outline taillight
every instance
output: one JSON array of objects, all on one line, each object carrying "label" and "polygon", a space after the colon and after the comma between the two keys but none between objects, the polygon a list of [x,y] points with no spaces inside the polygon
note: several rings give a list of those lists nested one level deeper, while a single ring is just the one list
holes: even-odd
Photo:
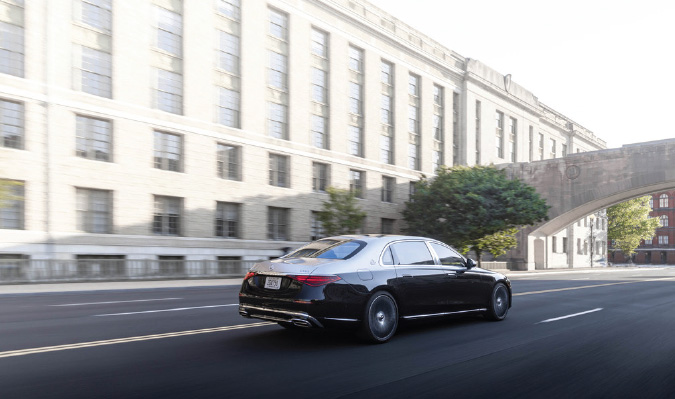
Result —
[{"label": "taillight", "polygon": [[249,272],[245,275],[244,280],[244,281],[247,280],[252,277],[255,276],[256,273],[254,272]]},{"label": "taillight", "polygon": [[331,275],[327,276],[313,275],[289,275],[289,277],[302,283],[309,286],[316,287],[324,285],[337,281],[341,279],[339,276]]}]

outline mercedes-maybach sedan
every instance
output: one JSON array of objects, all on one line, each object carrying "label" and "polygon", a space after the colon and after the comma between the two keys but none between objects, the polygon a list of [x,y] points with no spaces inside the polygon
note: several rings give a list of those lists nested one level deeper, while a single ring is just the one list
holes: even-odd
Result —
[{"label": "mercedes-maybach sedan", "polygon": [[257,263],[245,276],[239,296],[239,312],[242,316],[274,321],[287,328],[351,326],[359,330],[364,337],[373,342],[386,342],[395,334],[400,320],[417,319],[465,313],[483,314],[489,320],[504,320],[511,305],[511,284],[507,277],[498,273],[478,268],[473,260],[465,258],[449,246],[436,240],[420,237],[380,235],[349,235],[321,239],[310,243],[281,258]]}]

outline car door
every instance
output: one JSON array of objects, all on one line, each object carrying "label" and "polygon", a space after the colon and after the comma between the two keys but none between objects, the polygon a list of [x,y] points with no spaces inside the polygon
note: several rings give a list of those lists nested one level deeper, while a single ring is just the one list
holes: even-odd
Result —
[{"label": "car door", "polygon": [[445,279],[445,273],[435,261],[424,240],[407,240],[392,243],[387,249],[391,257],[392,262],[396,270],[396,277],[392,285],[395,289],[399,300],[399,308],[401,316],[410,316],[436,313],[440,312]]},{"label": "car door", "polygon": [[431,247],[437,256],[441,267],[444,273],[443,297],[441,300],[441,306],[448,312],[462,311],[486,307],[485,301],[488,296],[485,292],[485,281],[482,280],[481,273],[473,269],[468,269],[466,265],[466,260],[455,250],[443,244],[436,242],[430,242]]}]

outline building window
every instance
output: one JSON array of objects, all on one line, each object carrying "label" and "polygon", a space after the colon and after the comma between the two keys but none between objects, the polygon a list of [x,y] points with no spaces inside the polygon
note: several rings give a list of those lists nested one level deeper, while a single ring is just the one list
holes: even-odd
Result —
[{"label": "building window", "polygon": [[112,72],[112,58],[111,54],[91,48],[82,46],[77,46],[81,51],[81,63],[79,72],[80,78],[80,87],[82,91],[90,94],[108,98],[112,98],[112,84],[111,80]]},{"label": "building window", "polygon": [[154,201],[155,207],[153,221],[153,233],[159,235],[171,235],[175,236],[180,235],[183,203],[183,199],[178,197],[160,196],[154,195]]},{"label": "building window", "polygon": [[394,234],[394,228],[395,220],[393,219],[382,218],[381,221],[381,234]]},{"label": "building window", "polygon": [[219,55],[218,60],[218,67],[232,74],[238,75],[240,66],[240,41],[239,37],[229,33],[221,31],[219,31],[220,41],[218,51]]},{"label": "building window", "polygon": [[552,253],[557,253],[557,237],[551,237],[552,251]]},{"label": "building window", "polygon": [[568,247],[567,249],[568,243],[568,239],[567,237],[563,237],[562,240],[562,251],[563,253],[567,253],[568,251]]},{"label": "building window", "polygon": [[529,162],[532,162],[534,158],[534,130],[533,126],[529,126]]},{"label": "building window", "polygon": [[381,201],[386,202],[393,203],[395,182],[395,179],[392,177],[382,176]]},{"label": "building window", "polygon": [[649,206],[653,211],[654,207],[654,201],[653,197],[650,197],[649,202]]},{"label": "building window", "polygon": [[236,21],[239,21],[241,17],[241,11],[240,6],[241,8],[240,0],[218,0],[217,5],[218,12],[219,12],[227,17]]},{"label": "building window", "polygon": [[218,177],[230,180],[241,180],[240,174],[241,160],[241,147],[224,144],[217,144],[217,169]]},{"label": "building window", "polygon": [[504,115],[502,112],[496,111],[495,117],[496,121],[496,155],[500,158],[504,158]]},{"label": "building window", "polygon": [[182,172],[182,136],[178,135],[155,131],[154,134],[154,167],[158,169],[168,170],[169,171]]},{"label": "building window", "polygon": [[105,190],[101,190],[81,188],[76,188],[77,226],[78,230],[90,233],[107,234],[112,232],[112,216],[112,192]]},{"label": "building window", "polygon": [[25,51],[24,44],[24,28],[20,26],[15,25],[5,22],[0,22],[0,73],[3,73],[20,77],[24,77],[24,55]]},{"label": "building window", "polygon": [[561,144],[561,156],[564,157],[567,155],[567,144]]},{"label": "building window", "polygon": [[659,218],[661,228],[662,227],[668,227],[669,225],[669,219],[668,215],[661,215]]},{"label": "building window", "polygon": [[394,65],[384,60],[381,63],[381,81],[382,85],[381,92],[381,118],[382,128],[380,142],[380,154],[381,162],[389,164],[394,164],[394,155],[393,151],[394,147],[394,117],[393,113],[394,107],[394,99],[393,95],[394,91]]},{"label": "building window", "polygon": [[313,190],[317,192],[325,192],[329,184],[329,165],[321,163],[313,162]]},{"label": "building window", "polygon": [[662,208],[666,208],[669,206],[669,202],[668,195],[666,194],[661,194],[659,197],[659,207]]},{"label": "building window", "polygon": [[83,158],[102,161],[112,161],[112,125],[110,121],[106,120],[77,115],[76,118],[76,155]]},{"label": "building window", "polygon": [[453,121],[452,119],[453,127],[453,144],[452,142],[453,150],[453,165],[458,165],[460,162],[460,143],[459,120],[459,93],[453,91],[453,102],[452,106],[453,114]]},{"label": "building window", "polygon": [[157,75],[156,104],[157,108],[164,111],[176,114],[182,114],[183,84],[183,75],[162,69],[156,69]]},{"label": "building window", "polygon": [[539,160],[543,160],[544,158],[544,135],[541,133],[539,133],[539,143],[538,150]]},{"label": "building window", "polygon": [[286,105],[270,102],[269,105],[269,114],[268,123],[269,135],[274,138],[288,140],[288,110]]},{"label": "building window", "polygon": [[81,7],[82,7],[81,22],[89,26],[108,34],[111,33],[111,0],[82,0]]},{"label": "building window", "polygon": [[356,198],[364,198],[364,192],[365,172],[356,170],[350,170],[350,179],[349,186],[350,192],[352,192]]},{"label": "building window", "polygon": [[273,240],[278,240],[283,241],[288,239],[288,231],[289,209],[285,208],[272,207],[268,207],[268,239]]},{"label": "building window", "polygon": [[417,182],[412,181],[410,182],[409,183],[409,200],[410,202],[414,202],[414,198],[413,198],[417,191]]},{"label": "building window", "polygon": [[7,181],[3,181],[6,195],[3,199],[0,208],[0,229],[24,229],[25,199],[25,183],[18,181]]},{"label": "building window", "polygon": [[354,115],[362,115],[362,85],[358,83],[354,82],[349,82],[349,112]]},{"label": "building window", "polygon": [[215,234],[217,237],[230,238],[239,238],[239,214],[240,204],[225,202],[217,202],[215,222]]},{"label": "building window", "polygon": [[517,120],[513,118],[509,118],[509,158],[511,162],[516,162],[517,158]]},{"label": "building window", "polygon": [[661,245],[668,245],[669,243],[669,236],[658,236],[658,244]]},{"label": "building window", "polygon": [[350,155],[358,156],[359,157],[363,157],[363,130],[361,126],[355,126],[352,125],[348,126],[349,136],[349,151]]},{"label": "building window", "polygon": [[271,87],[282,91],[286,91],[288,78],[287,69],[288,61],[287,56],[270,50],[269,53],[270,58],[269,77],[268,83]]},{"label": "building window", "polygon": [[278,11],[273,9],[269,9],[269,35],[280,40],[285,41],[288,35],[288,18],[287,14]]},{"label": "building window", "polygon": [[408,129],[409,133],[408,154],[408,168],[415,170],[420,170],[420,121],[419,117],[420,109],[420,88],[420,79],[418,75],[409,74],[409,95],[408,118],[409,124]]},{"label": "building window", "polygon": [[240,98],[240,93],[223,87],[219,87],[218,119],[221,124],[229,127],[238,128],[240,123],[240,114],[239,110]]},{"label": "building window", "polygon": [[325,237],[325,234],[322,223],[319,219],[319,212],[313,211],[311,213],[311,224],[310,239],[313,241]]},{"label": "building window", "polygon": [[290,188],[289,173],[289,158],[290,157],[276,154],[269,154],[269,184],[274,186]]},{"label": "building window", "polygon": [[311,32],[311,52],[316,55],[322,58],[328,58],[328,34],[320,30],[313,28]]},{"label": "building window", "polygon": [[550,153],[549,155],[550,159],[553,159],[557,157],[556,146],[556,141],[553,139],[549,139],[550,147]]},{"label": "building window", "polygon": [[311,130],[313,137],[313,143],[316,148],[326,149],[330,148],[329,147],[328,131],[327,133],[328,126],[327,119],[321,116],[317,115],[312,115],[311,122]]},{"label": "building window", "polygon": [[22,103],[13,102],[0,99],[0,143],[2,147],[19,149],[23,149],[24,115],[24,107]]},{"label": "building window", "polygon": [[321,69],[317,68],[311,68],[311,96],[312,100],[318,103],[325,104],[328,102],[328,93],[327,89],[328,85],[328,77],[327,72]]},{"label": "building window", "polygon": [[176,57],[182,57],[182,33],[183,27],[182,16],[178,13],[169,10],[159,6],[155,6],[156,19],[157,23],[157,47]]}]

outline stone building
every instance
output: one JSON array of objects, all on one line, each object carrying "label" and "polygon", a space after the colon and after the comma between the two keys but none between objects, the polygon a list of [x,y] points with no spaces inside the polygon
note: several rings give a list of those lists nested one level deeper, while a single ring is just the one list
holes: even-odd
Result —
[{"label": "stone building", "polygon": [[[399,233],[403,226],[400,214],[414,181],[423,175],[432,176],[438,165],[467,165],[539,160],[605,148],[605,142],[557,110],[553,110],[517,82],[477,60],[464,57],[363,0],[220,0],[198,1],[164,0],[0,0],[0,178],[17,183],[11,188],[15,195],[0,212],[0,254],[5,258],[167,260],[237,259],[248,260],[273,257],[323,234],[316,218],[329,186],[355,190],[367,215],[363,233]],[[575,248],[562,230],[552,242],[552,257]]]}]

